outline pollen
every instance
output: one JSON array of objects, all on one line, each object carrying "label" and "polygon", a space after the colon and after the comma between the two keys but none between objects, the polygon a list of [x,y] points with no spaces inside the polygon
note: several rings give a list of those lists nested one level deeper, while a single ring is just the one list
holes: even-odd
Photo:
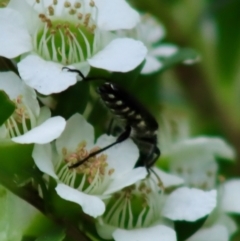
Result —
[{"label": "pollen", "polygon": [[[83,163],[77,167],[69,170],[76,172],[78,174],[82,174],[86,175],[87,180],[89,184],[91,184],[97,174],[100,178],[103,177],[106,173],[106,168],[108,165],[106,161],[107,159],[107,155],[102,153],[101,154],[92,156]],[[101,148],[99,147],[95,147],[91,149],[88,152],[87,148],[87,144],[84,140],[83,142],[79,143],[77,148],[75,152],[67,156],[67,152],[64,149],[64,153],[66,153],[64,157],[65,162],[70,166],[84,159],[90,155],[92,153],[97,151]],[[107,174],[110,175],[114,172],[114,169],[110,169]]]},{"label": "pollen", "polygon": [[90,0],[90,4],[88,4],[92,7],[96,6],[95,5],[95,2],[92,0]]},{"label": "pollen", "polygon": [[71,7],[71,3],[69,1],[65,1],[64,3],[64,7],[68,8]]},{"label": "pollen", "polygon": [[74,6],[77,10],[78,9],[81,7],[81,3],[79,2],[75,2]]}]

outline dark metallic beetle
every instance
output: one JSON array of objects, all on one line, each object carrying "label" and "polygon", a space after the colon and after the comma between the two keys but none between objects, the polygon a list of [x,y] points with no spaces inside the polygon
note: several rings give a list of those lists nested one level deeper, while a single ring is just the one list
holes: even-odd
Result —
[{"label": "dark metallic beetle", "polygon": [[[149,170],[153,171],[151,168],[159,157],[161,152],[157,146],[157,138],[158,124],[153,116],[137,101],[128,93],[114,83],[106,82],[99,87],[97,91],[99,94],[103,102],[116,118],[123,122],[125,129],[118,137],[115,142],[97,151],[93,152],[86,158],[77,162],[68,168],[73,168],[77,167],[87,161],[90,157],[94,156],[115,145],[122,142],[128,138],[131,137],[136,144],[139,148],[140,152],[140,157],[136,164],[136,167],[141,166],[145,166],[149,173]],[[103,79],[101,78],[85,78],[79,70],[64,68],[71,72],[77,72],[81,76],[83,80],[87,81],[92,80]]]}]

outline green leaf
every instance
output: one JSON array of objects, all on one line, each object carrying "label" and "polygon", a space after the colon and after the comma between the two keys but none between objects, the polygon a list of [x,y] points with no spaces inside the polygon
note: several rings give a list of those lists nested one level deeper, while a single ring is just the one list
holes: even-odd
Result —
[{"label": "green leaf", "polygon": [[32,168],[34,164],[32,157],[32,153],[33,145],[24,145],[12,142],[11,140],[0,140],[0,161],[1,159],[0,166],[0,182],[4,183],[9,181],[5,179],[8,179],[12,181],[13,177],[16,183],[16,186],[21,184],[21,182],[23,182],[31,177],[32,177]]},{"label": "green leaf", "polygon": [[215,17],[218,37],[217,40],[217,47],[218,54],[217,59],[219,64],[218,68],[220,72],[221,81],[228,85],[232,83],[233,80],[235,80],[234,76],[236,72],[239,68],[238,59],[240,54],[239,50],[240,44],[240,33],[239,28],[240,16],[239,12],[240,6],[240,0],[222,1],[220,4],[218,0],[214,0],[212,3],[212,12],[211,14]]},{"label": "green leaf", "polygon": [[77,112],[82,114],[88,102],[89,94],[89,84],[88,82],[80,81],[81,82],[77,82],[74,86],[69,87],[68,89],[58,95],[58,103],[54,112],[54,115],[60,115],[67,119]]},{"label": "green leaf", "polygon": [[206,216],[194,222],[180,221],[175,221],[174,224],[175,230],[177,234],[177,241],[184,241],[191,236],[199,229],[200,229],[206,220],[208,216]]},{"label": "green leaf", "polygon": [[62,241],[65,237],[66,236],[64,230],[60,228],[56,228],[52,230],[51,230],[48,232],[44,234],[40,237],[35,240],[37,241]]},{"label": "green leaf", "polygon": [[0,90],[0,126],[11,116],[15,109],[15,104],[11,101],[10,100],[8,96],[4,91]]}]

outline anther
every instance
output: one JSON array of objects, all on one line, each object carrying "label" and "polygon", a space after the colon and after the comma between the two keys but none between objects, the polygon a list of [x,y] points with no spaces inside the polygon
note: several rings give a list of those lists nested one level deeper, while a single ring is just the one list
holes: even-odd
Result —
[{"label": "anther", "polygon": [[81,3],[79,2],[75,2],[74,7],[77,9],[81,7]]},{"label": "anther", "polygon": [[51,6],[48,7],[49,15],[52,16],[54,15],[54,8]]},{"label": "anther", "polygon": [[71,3],[67,1],[64,3],[64,7],[68,8],[71,7]]},{"label": "anther", "polygon": [[88,4],[92,7],[96,6],[95,5],[95,2],[92,0],[90,0],[90,4]]},{"label": "anther", "polygon": [[78,13],[77,16],[80,21],[83,17],[83,14],[82,13]]},{"label": "anther", "polygon": [[72,15],[74,15],[76,12],[76,10],[72,8],[72,9],[69,10],[69,14]]},{"label": "anther", "polygon": [[58,4],[58,0],[53,0],[53,4],[56,5]]}]

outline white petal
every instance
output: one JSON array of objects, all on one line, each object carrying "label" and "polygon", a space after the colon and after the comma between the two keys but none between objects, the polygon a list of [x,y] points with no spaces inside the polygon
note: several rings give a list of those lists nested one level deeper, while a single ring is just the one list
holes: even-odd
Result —
[{"label": "white petal", "polygon": [[227,214],[225,213],[221,213],[217,220],[216,219],[217,224],[222,225],[227,228],[229,235],[230,235],[234,234],[237,230],[238,228],[236,223],[234,219]]},{"label": "white petal", "polygon": [[124,0],[95,0],[96,5],[98,9],[98,15],[97,24],[100,29],[105,30],[114,30],[127,29],[131,29],[136,26],[136,24],[140,21],[140,17],[138,13],[133,9],[130,7],[128,3]]},{"label": "white petal", "polygon": [[135,183],[140,180],[144,179],[147,175],[148,174],[146,168],[144,167],[138,167],[127,173],[122,174],[122,175],[117,177],[112,180],[107,190],[103,193],[107,195],[122,189]]},{"label": "white petal", "polygon": [[142,70],[141,69],[141,74],[148,74],[153,73],[160,70],[163,66],[163,65],[158,59],[153,56],[149,55],[146,56],[146,61]]},{"label": "white petal", "polygon": [[105,205],[103,201],[99,198],[95,196],[86,194],[64,184],[58,184],[56,188],[56,190],[59,196],[64,199],[69,201],[74,202],[78,204],[82,207],[84,213],[96,218],[96,217],[101,215],[104,213],[105,209]]},{"label": "white petal", "polygon": [[[159,177],[163,183],[164,188],[167,188],[180,185],[184,183],[184,180],[181,178],[177,176],[167,173],[163,171],[158,168],[155,167],[153,168],[156,173]],[[154,175],[151,176],[154,178]]]},{"label": "white petal", "polygon": [[226,211],[227,212],[236,213],[240,214],[240,179],[232,179],[234,180],[230,180],[224,183],[222,189],[222,209]]},{"label": "white petal", "polygon": [[48,119],[51,118],[51,113],[50,109],[46,106],[42,106],[44,107],[41,107],[39,116],[38,117],[37,121],[37,125],[40,125]]},{"label": "white petal", "polygon": [[[104,152],[107,156],[107,161],[110,169],[114,169],[115,170],[113,174],[112,175],[113,177],[118,176],[133,169],[139,157],[139,151],[136,145],[131,139],[128,139],[112,147],[105,151]],[[115,137],[104,135],[103,135],[98,138],[96,145],[101,147],[102,148],[108,145],[113,143],[116,139]]]},{"label": "white petal", "polygon": [[13,141],[18,143],[25,144],[33,143],[42,144],[48,143],[59,137],[63,131],[65,127],[66,123],[65,119],[59,116],[57,116],[51,118],[47,120],[39,126],[36,127],[29,131],[23,135],[16,137],[12,138]]},{"label": "white petal", "polygon": [[212,211],[216,206],[216,190],[206,191],[206,192],[198,189],[192,188],[183,187],[179,188],[168,196],[166,200],[165,206],[163,208],[163,215],[168,218],[172,220],[179,220],[194,221],[203,217],[207,215],[212,212]]},{"label": "white petal", "polygon": [[21,79],[13,72],[12,71],[8,71],[6,72],[0,72],[0,89],[5,91],[11,100],[16,99],[20,94],[22,95],[23,93],[21,92],[23,87],[23,83]]},{"label": "white petal", "polygon": [[219,138],[199,137],[197,138],[193,138],[182,141],[178,143],[171,149],[171,153],[172,159],[179,160],[179,158],[184,159],[191,161],[191,158],[185,158],[190,156],[194,157],[199,156],[206,155],[210,158],[207,159],[210,161],[215,160],[214,156],[221,157],[230,159],[234,159],[235,155],[235,153],[234,149],[223,140]]},{"label": "white petal", "polygon": [[22,17],[17,11],[7,8],[1,9],[0,7],[0,33],[1,31],[0,38],[0,56],[3,56],[9,58],[13,58],[18,56],[23,53],[30,51],[32,49],[31,38],[27,30],[27,28],[24,21]]},{"label": "white petal", "polygon": [[215,225],[209,228],[203,228],[198,231],[192,236],[186,241],[229,241],[229,235],[227,229],[227,228],[222,225]]},{"label": "white petal", "polygon": [[175,241],[177,240],[175,231],[172,229],[166,226],[162,225],[157,225],[155,226],[146,228],[136,229],[130,230],[118,229],[113,233],[113,237],[115,241],[149,241],[147,240],[156,241]]},{"label": "white petal", "polygon": [[161,45],[155,48],[151,51],[151,54],[156,57],[168,57],[174,54],[178,51],[178,47],[174,45],[170,44],[161,44]]},{"label": "white petal", "polygon": [[164,26],[160,23],[152,16],[148,14],[144,14],[142,15],[141,16],[141,21],[138,26],[139,28],[140,26],[141,34],[142,39],[144,39],[144,42],[151,44],[155,43],[161,40],[165,37],[166,33]]},{"label": "white petal", "polygon": [[33,151],[32,156],[36,165],[42,172],[47,174],[51,176],[56,179],[58,179],[57,175],[55,174],[54,167],[52,161],[52,155],[51,146],[50,144],[40,145],[36,144],[34,147]]},{"label": "white petal", "polygon": [[10,0],[9,5],[8,3],[7,8],[9,8],[13,9],[19,13],[21,14],[22,18],[24,18],[24,20],[30,34],[31,35],[33,35],[40,24],[42,24],[38,16],[38,13],[34,10],[32,6],[29,5],[26,1],[27,0],[22,1],[16,0]]},{"label": "white petal", "polygon": [[139,41],[127,38],[122,38],[120,39],[116,39],[110,42],[105,48],[90,59],[88,59],[89,64],[94,67],[104,69],[111,71],[122,72],[127,72],[137,67],[144,59],[147,53],[147,50],[143,43]]},{"label": "white petal", "polygon": [[18,69],[21,77],[26,83],[28,85],[37,90],[40,94],[48,95],[54,93],[58,93],[66,89],[70,86],[76,83],[77,79],[77,73],[73,73],[66,71],[62,71],[62,65],[51,61],[47,61],[43,59],[36,55],[29,55],[18,63]]},{"label": "white petal", "polygon": [[66,127],[61,136],[56,141],[56,146],[58,154],[62,153],[62,148],[66,147],[69,152],[75,152],[78,145],[80,143],[83,141],[87,141],[87,146],[93,147],[94,137],[94,130],[92,126],[87,122],[83,116],[77,113],[76,112],[67,122]]}]

